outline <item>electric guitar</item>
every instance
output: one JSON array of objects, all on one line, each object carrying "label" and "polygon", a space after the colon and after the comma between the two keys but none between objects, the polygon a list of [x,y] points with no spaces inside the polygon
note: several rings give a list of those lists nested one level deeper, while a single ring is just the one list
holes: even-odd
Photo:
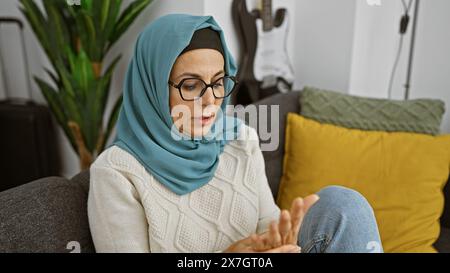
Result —
[{"label": "electric guitar", "polygon": [[274,17],[272,14],[272,0],[260,0],[261,5],[260,8],[249,12],[247,8],[247,4],[245,0],[234,0],[232,8],[234,22],[242,44],[243,52],[237,77],[239,81],[238,90],[235,94],[235,103],[245,105],[256,101],[273,94],[278,93],[284,93],[291,90],[294,79],[294,73],[287,51],[286,45],[289,28],[289,19],[287,10],[283,8],[276,11]]}]

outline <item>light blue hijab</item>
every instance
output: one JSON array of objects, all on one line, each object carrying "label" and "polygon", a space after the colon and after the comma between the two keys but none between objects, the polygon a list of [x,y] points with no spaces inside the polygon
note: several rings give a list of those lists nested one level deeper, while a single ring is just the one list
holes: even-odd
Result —
[{"label": "light blue hijab", "polygon": [[[209,182],[213,177],[219,162],[219,157],[228,141],[238,137],[241,120],[233,117],[219,114],[207,137],[180,140],[173,137],[171,128],[173,124],[169,104],[169,88],[168,81],[172,67],[180,53],[188,46],[195,31],[201,29],[209,27],[219,32],[224,50],[225,72],[229,75],[235,76],[237,70],[235,62],[225,43],[224,33],[212,16],[194,16],[183,14],[171,14],[159,18],[146,27],[144,31],[139,35],[131,62],[128,68],[124,85],[123,104],[117,121],[117,137],[111,145],[116,145],[130,153],[161,183],[169,189],[179,195],[190,193]],[[221,107],[224,114],[225,108],[229,101],[229,97],[223,100]],[[220,121],[222,126],[216,126]]]}]

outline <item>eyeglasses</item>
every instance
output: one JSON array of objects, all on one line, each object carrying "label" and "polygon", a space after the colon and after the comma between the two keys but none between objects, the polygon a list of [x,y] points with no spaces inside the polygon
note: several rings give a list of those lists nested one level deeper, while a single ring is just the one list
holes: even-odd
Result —
[{"label": "eyeglasses", "polygon": [[197,100],[205,94],[207,89],[211,87],[213,91],[213,94],[216,99],[220,99],[228,97],[234,91],[235,87],[238,82],[236,78],[232,76],[224,76],[210,84],[207,83],[201,79],[197,78],[186,78],[182,80],[177,84],[176,84],[171,81],[168,82],[169,85],[174,87],[178,89],[180,94],[181,98],[186,101],[192,101]]}]

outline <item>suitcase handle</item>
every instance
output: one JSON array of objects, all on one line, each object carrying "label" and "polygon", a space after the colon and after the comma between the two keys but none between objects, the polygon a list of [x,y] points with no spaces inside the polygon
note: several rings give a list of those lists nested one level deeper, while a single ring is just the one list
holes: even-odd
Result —
[{"label": "suitcase handle", "polygon": [[20,28],[22,31],[23,27],[23,22],[17,18],[11,17],[0,17],[0,24],[5,23],[13,23],[17,24]]},{"label": "suitcase handle", "polygon": [[[0,25],[5,24],[15,24],[19,27],[21,36],[22,43],[21,44],[22,53],[24,61],[24,66],[27,82],[27,93],[29,97],[30,100],[33,101],[32,93],[31,88],[31,75],[29,71],[29,65],[28,58],[25,45],[24,26],[23,22],[18,18],[12,17],[0,17]],[[8,89],[7,78],[4,65],[3,58],[1,50],[0,51],[0,63],[2,66],[2,70],[5,94],[7,98],[10,98],[10,93],[9,95]]]}]

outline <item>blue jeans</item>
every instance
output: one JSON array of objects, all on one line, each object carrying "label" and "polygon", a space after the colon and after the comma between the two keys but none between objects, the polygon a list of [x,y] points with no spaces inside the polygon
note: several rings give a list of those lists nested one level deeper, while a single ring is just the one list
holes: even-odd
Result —
[{"label": "blue jeans", "polygon": [[383,252],[382,246],[378,229],[373,210],[365,198],[360,194],[353,190],[338,186],[331,186],[325,188],[318,192],[320,198],[309,210],[305,216],[302,223],[300,232],[298,242],[302,249],[302,253],[352,253]]}]

